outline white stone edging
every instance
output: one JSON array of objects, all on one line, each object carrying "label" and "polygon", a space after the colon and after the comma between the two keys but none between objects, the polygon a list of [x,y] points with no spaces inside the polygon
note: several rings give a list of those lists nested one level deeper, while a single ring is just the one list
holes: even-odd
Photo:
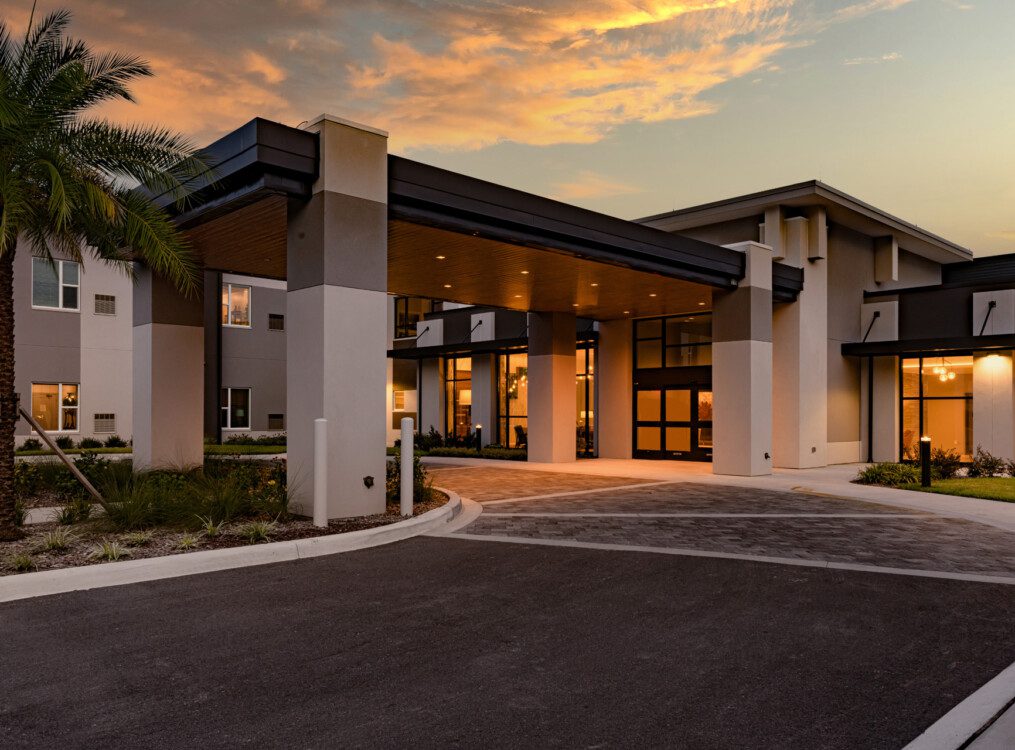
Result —
[{"label": "white stone edging", "polygon": [[957,750],[967,745],[968,741],[991,724],[1004,708],[1010,704],[1015,697],[1015,662],[953,708],[906,746],[903,750]]},{"label": "white stone edging", "polygon": [[341,553],[387,544],[424,534],[441,531],[463,514],[463,502],[457,493],[441,488],[434,488],[450,497],[448,502],[440,507],[413,518],[382,526],[350,532],[249,546],[227,548],[29,573],[0,576],[0,602],[127,584]]}]

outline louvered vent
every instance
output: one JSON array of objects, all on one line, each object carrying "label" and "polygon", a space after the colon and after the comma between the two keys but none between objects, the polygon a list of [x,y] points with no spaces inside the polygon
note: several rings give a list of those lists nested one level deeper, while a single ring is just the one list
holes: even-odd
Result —
[{"label": "louvered vent", "polygon": [[94,298],[95,302],[95,314],[106,315],[116,315],[116,297],[113,295],[106,295],[96,294]]}]

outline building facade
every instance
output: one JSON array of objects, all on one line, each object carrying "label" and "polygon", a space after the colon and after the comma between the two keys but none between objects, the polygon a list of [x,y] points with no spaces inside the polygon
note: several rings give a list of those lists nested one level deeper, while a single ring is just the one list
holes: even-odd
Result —
[{"label": "building facade", "polygon": [[481,427],[483,443],[526,448],[531,461],[558,462],[583,457],[712,460],[715,473],[750,475],[791,468],[908,457],[922,434],[967,459],[978,445],[1007,459],[1015,455],[1015,271],[1011,257],[972,259],[972,252],[819,182],[804,183],[628,222],[386,154],[385,133],[324,115],[300,130],[257,119],[209,147],[220,156],[221,181],[198,190],[206,202],[177,219],[198,247],[207,267],[202,299],[183,302],[141,273],[136,284],[106,268],[18,257],[18,389],[43,426],[79,437],[115,433],[135,439],[139,464],[200,458],[195,439],[288,431],[291,461],[310,472],[312,419],[329,418],[330,478],[350,493],[332,498],[342,513],[372,509],[381,468],[370,445],[393,441],[404,415],[453,442],[472,442]]}]

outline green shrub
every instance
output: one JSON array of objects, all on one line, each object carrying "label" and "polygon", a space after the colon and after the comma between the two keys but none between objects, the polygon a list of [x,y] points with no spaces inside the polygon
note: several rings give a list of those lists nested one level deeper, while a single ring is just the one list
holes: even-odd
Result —
[{"label": "green shrub", "polygon": [[103,447],[102,442],[93,438],[82,438],[79,443],[79,448],[84,449],[94,449]]},{"label": "green shrub", "polygon": [[475,449],[456,447],[434,448],[426,454],[430,456],[453,457],[469,457],[474,458],[478,457],[505,460],[523,461],[527,459],[527,453],[526,449],[508,448],[497,448],[488,446],[478,453]]},{"label": "green shrub", "polygon": [[90,501],[87,497],[76,497],[68,502],[61,508],[56,517],[57,523],[63,525],[72,525],[76,523],[86,521],[90,517],[92,508]]},{"label": "green shrub", "polygon": [[242,527],[239,531],[240,536],[247,540],[248,543],[255,544],[268,541],[275,530],[275,522],[255,521]]},{"label": "green shrub", "polygon": [[224,525],[224,521],[216,521],[210,517],[197,515],[196,516],[200,524],[200,528],[203,534],[211,539],[217,537],[221,534]]},{"label": "green shrub", "polygon": [[1002,476],[1007,470],[1006,462],[984,450],[978,444],[967,474],[971,478],[993,477]]},{"label": "green shrub", "polygon": [[199,543],[199,539],[191,534],[184,534],[178,542],[176,546],[178,550],[190,550],[196,548]]},{"label": "green shrub", "polygon": [[37,565],[31,555],[22,553],[13,555],[9,558],[8,564],[15,572],[28,572],[36,569]]},{"label": "green shrub", "polygon": [[56,437],[54,441],[57,446],[62,449],[65,450],[73,449],[75,446],[74,440],[69,436],[63,435],[63,436]]},{"label": "green shrub", "polygon": [[78,536],[71,531],[59,528],[43,534],[40,541],[40,548],[42,551],[55,552],[63,552],[69,549]]},{"label": "green shrub", "polygon": [[[413,495],[414,503],[420,503],[429,501],[433,495],[432,481],[421,461],[419,456],[413,456]],[[386,473],[386,497],[388,503],[400,503],[401,480],[400,457],[396,454],[395,460],[387,462]]]},{"label": "green shrub", "polygon": [[32,497],[37,494],[40,486],[41,478],[41,474],[37,465],[23,461],[17,461],[14,467],[14,488],[16,496],[22,498]]},{"label": "green shrub", "polygon": [[23,527],[27,514],[27,509],[24,503],[20,498],[16,497],[14,501],[14,521],[16,527]]},{"label": "green shrub", "polygon": [[124,557],[130,556],[130,551],[115,541],[110,541],[106,540],[101,542],[95,546],[90,555],[94,559],[98,559],[108,561],[117,561]]},{"label": "green shrub", "polygon": [[932,469],[936,474],[935,478],[946,479],[954,478],[957,474],[961,466],[961,457],[952,449],[945,450],[938,447],[932,451],[931,458],[931,463]]},{"label": "green shrub", "polygon": [[920,482],[920,469],[916,465],[886,462],[872,465],[860,470],[857,476],[853,481],[859,484],[876,485],[893,487]]},{"label": "green shrub", "polygon": [[154,533],[149,529],[144,531],[138,531],[125,534],[122,538],[123,543],[129,547],[141,547],[146,546],[152,542],[154,538]]},{"label": "green shrub", "polygon": [[106,439],[103,445],[108,448],[123,448],[128,446],[125,441],[117,435],[112,435]]},{"label": "green shrub", "polygon": [[35,451],[42,450],[43,446],[42,442],[35,438],[27,438],[18,450],[25,451]]}]

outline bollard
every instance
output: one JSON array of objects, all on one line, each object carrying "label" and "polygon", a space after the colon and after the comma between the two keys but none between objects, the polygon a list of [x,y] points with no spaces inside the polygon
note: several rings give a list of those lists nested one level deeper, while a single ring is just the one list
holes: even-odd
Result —
[{"label": "bollard", "polygon": [[327,507],[327,419],[319,418],[314,420],[314,466],[313,489],[313,523],[315,527],[323,528],[328,526]]},{"label": "bollard", "polygon": [[481,453],[483,444],[482,439],[483,429],[481,424],[476,424],[476,449],[477,453]]},{"label": "bollard", "polygon": [[414,441],[413,418],[405,417],[401,421],[400,464],[400,512],[402,516],[413,516],[414,454]]},{"label": "bollard", "polygon": [[921,481],[921,486],[926,487],[931,487],[931,437],[925,436],[920,438]]}]

